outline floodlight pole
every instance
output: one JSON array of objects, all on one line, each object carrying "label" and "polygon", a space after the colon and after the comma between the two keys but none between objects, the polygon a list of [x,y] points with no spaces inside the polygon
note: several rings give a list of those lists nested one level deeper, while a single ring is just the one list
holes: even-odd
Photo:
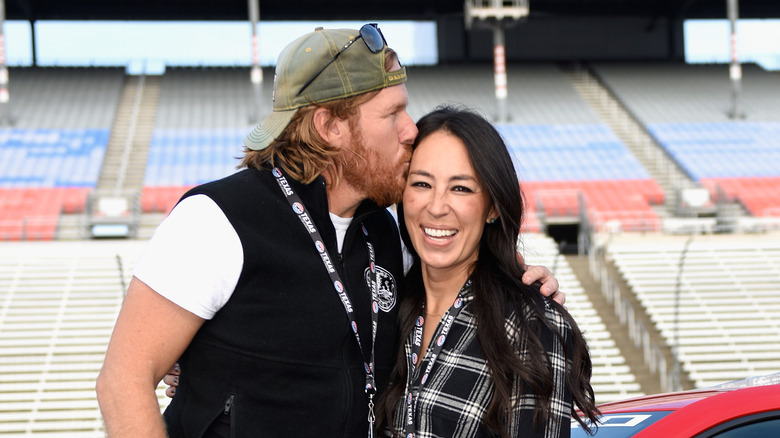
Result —
[{"label": "floodlight pole", "polygon": [[736,29],[738,17],[738,0],[727,0],[727,13],[730,25],[730,51],[731,59],[729,73],[732,87],[731,92],[731,108],[728,116],[732,119],[744,118],[741,108],[740,102],[742,71],[738,56],[737,35]]},{"label": "floodlight pole", "polygon": [[10,96],[8,88],[9,78],[6,62],[5,39],[3,31],[5,20],[5,5],[4,0],[0,0],[0,106],[2,106],[2,114],[0,117],[0,125],[6,122],[8,118],[8,105],[10,100]]},{"label": "floodlight pole", "polygon": [[495,95],[497,106],[497,113],[495,119],[496,123],[508,123],[509,119],[507,107],[508,87],[506,61],[505,28],[518,22],[528,16],[529,11],[528,0],[465,0],[464,7],[464,17],[467,30],[471,30],[472,23],[491,28],[493,35],[493,51]]},{"label": "floodlight pole", "polygon": [[252,32],[251,47],[252,45],[252,63],[250,75],[250,79],[252,84],[254,100],[254,113],[250,116],[255,120],[250,120],[250,123],[255,123],[260,120],[261,96],[261,92],[263,79],[262,70],[260,65],[259,44],[257,30],[259,19],[259,0],[248,0],[249,13]]},{"label": "floodlight pole", "polygon": [[507,108],[507,78],[505,48],[505,37],[503,25],[497,24],[493,26],[493,44],[494,74],[495,94],[498,112],[497,119],[497,123],[508,123]]}]

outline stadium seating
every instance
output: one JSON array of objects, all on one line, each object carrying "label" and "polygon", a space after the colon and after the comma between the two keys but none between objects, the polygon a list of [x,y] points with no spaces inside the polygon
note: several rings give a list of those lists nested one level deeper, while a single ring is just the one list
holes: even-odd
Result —
[{"label": "stadium seating", "polygon": [[608,254],[671,347],[678,346],[677,357],[698,388],[752,376],[776,372],[780,365],[780,317],[780,280],[780,236],[699,236],[689,241],[686,237],[659,236],[646,237],[634,236],[614,236],[608,247]]},{"label": "stadium seating", "polygon": [[775,75],[751,64],[745,65],[742,83],[743,118],[729,119],[730,108],[728,71],[724,65],[688,65],[676,63],[616,63],[596,65],[595,70],[604,82],[645,126],[667,152],[693,180],[710,189],[712,199],[740,202],[749,213],[756,216],[780,216],[780,199],[776,194],[780,188],[780,152],[776,140],[780,135],[780,84]]},{"label": "stadium seating", "polygon": [[715,178],[702,178],[703,185],[709,188],[714,198],[729,201],[739,201],[751,215],[762,217],[780,217],[780,176],[774,177]]},{"label": "stadium seating", "polygon": [[[0,436],[49,436],[81,438],[101,437],[105,434],[94,390],[95,382],[132,268],[144,245],[142,241],[85,242],[10,242],[0,245]],[[160,389],[158,393],[162,407],[169,402]]]},{"label": "stadium seating", "polygon": [[0,187],[3,195],[0,199],[3,208],[0,212],[0,240],[30,239],[35,240],[54,238],[59,215],[63,212],[75,213],[83,211],[88,190],[94,187],[97,181],[108,137],[108,129],[74,130],[38,129],[34,130],[12,129],[0,129]]},{"label": "stadium seating", "polygon": [[154,133],[150,146],[149,156],[141,201],[143,211],[147,213],[157,212],[168,213],[184,192],[195,185],[221,178],[235,172],[239,162],[238,158],[243,154],[241,145],[247,130],[242,129],[193,129],[189,130],[179,129],[158,129]]},{"label": "stadium seating", "polygon": [[53,188],[0,188],[0,241],[17,240],[52,240],[55,236],[59,216],[62,212],[75,213],[83,211],[86,198],[89,188],[77,187],[55,187]]},{"label": "stadium seating", "polygon": [[507,142],[531,211],[537,211],[545,218],[578,218],[585,213],[589,222],[597,231],[610,221],[619,221],[625,231],[654,231],[660,229],[660,220],[651,206],[663,204],[664,196],[663,191],[606,125],[502,125],[498,127]]},{"label": "stadium seating", "polygon": [[24,239],[45,240],[54,238],[59,214],[83,212],[88,192],[96,186],[124,76],[122,69],[42,68],[20,68],[12,70],[10,88],[13,104],[10,115],[14,127],[0,127],[0,241]]},{"label": "stadium seating", "polygon": [[700,181],[703,186],[710,189],[712,199],[738,202],[753,216],[780,216],[780,151],[775,140],[780,137],[780,121],[777,122],[746,122],[732,123],[728,122],[714,123],[650,125],[650,129],[666,148],[694,179]]}]

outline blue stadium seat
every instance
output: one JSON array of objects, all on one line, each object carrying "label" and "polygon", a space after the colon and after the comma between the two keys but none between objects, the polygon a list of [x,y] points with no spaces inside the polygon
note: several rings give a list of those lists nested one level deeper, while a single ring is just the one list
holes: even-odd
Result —
[{"label": "blue stadium seat", "polygon": [[0,148],[5,165],[0,165],[0,187],[40,188],[61,187],[94,187],[97,181],[109,135],[108,129],[57,130],[59,129],[0,129]]},{"label": "blue stadium seat", "polygon": [[518,171],[524,181],[619,179],[649,178],[648,173],[609,128],[605,125],[502,125],[497,127],[506,140]]},{"label": "blue stadium seat", "polygon": [[246,129],[207,129],[195,130],[173,129],[156,129],[151,140],[146,176],[144,186],[149,187],[192,186],[224,177],[234,172],[239,162],[236,158],[242,155],[242,142],[246,133]]},{"label": "blue stadium seat", "polygon": [[733,121],[729,122],[655,124],[648,125],[649,131],[688,174],[692,178],[699,181],[705,178],[753,177],[780,176],[780,153],[775,140],[780,137],[780,122],[753,122]]}]

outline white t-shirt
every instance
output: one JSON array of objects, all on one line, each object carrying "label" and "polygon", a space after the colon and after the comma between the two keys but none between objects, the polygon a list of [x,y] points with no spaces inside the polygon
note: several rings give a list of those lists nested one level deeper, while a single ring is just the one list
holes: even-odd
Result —
[{"label": "white t-shirt", "polygon": [[334,226],[336,232],[337,244],[337,249],[339,253],[341,253],[346,233],[350,224],[351,224],[352,218],[343,218],[332,213],[329,213],[331,221]]},{"label": "white t-shirt", "polygon": [[148,243],[134,269],[134,275],[161,295],[183,308],[204,319],[210,319],[227,302],[236,286],[243,266],[243,250],[239,237],[225,215],[212,199],[204,195],[195,195],[182,200],[161,223]]},{"label": "white t-shirt", "polygon": [[[161,223],[148,243],[135,267],[133,274],[159,294],[181,307],[204,319],[211,319],[218,310],[222,308],[232,295],[243,268],[243,250],[240,239],[225,215],[212,199],[205,195],[194,195],[181,201]],[[331,213],[330,217],[337,234],[338,251],[341,252],[344,239],[352,218],[342,218]],[[404,253],[404,270],[408,271],[411,257],[402,242]],[[197,221],[191,220],[197,216]]]}]

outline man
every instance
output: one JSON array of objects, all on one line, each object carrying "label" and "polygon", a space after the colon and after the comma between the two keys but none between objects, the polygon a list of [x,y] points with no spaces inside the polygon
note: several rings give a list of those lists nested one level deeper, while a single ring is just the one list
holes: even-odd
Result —
[{"label": "man", "polygon": [[[397,225],[385,207],[400,200],[410,159],[410,147],[418,131],[407,112],[406,72],[376,26],[366,25],[358,31],[318,29],[290,43],[279,56],[274,83],[273,113],[247,136],[243,171],[189,191],[157,230],[135,270],[113,334],[97,384],[98,398],[109,436],[148,437],[178,436],[228,436],[331,437],[366,436],[370,427],[369,414],[377,388],[382,389],[394,360],[398,292],[404,271]],[[176,394],[161,420],[154,388],[176,360],[183,369]],[[529,281],[541,278],[551,294],[558,284],[543,267],[529,271]]]}]

